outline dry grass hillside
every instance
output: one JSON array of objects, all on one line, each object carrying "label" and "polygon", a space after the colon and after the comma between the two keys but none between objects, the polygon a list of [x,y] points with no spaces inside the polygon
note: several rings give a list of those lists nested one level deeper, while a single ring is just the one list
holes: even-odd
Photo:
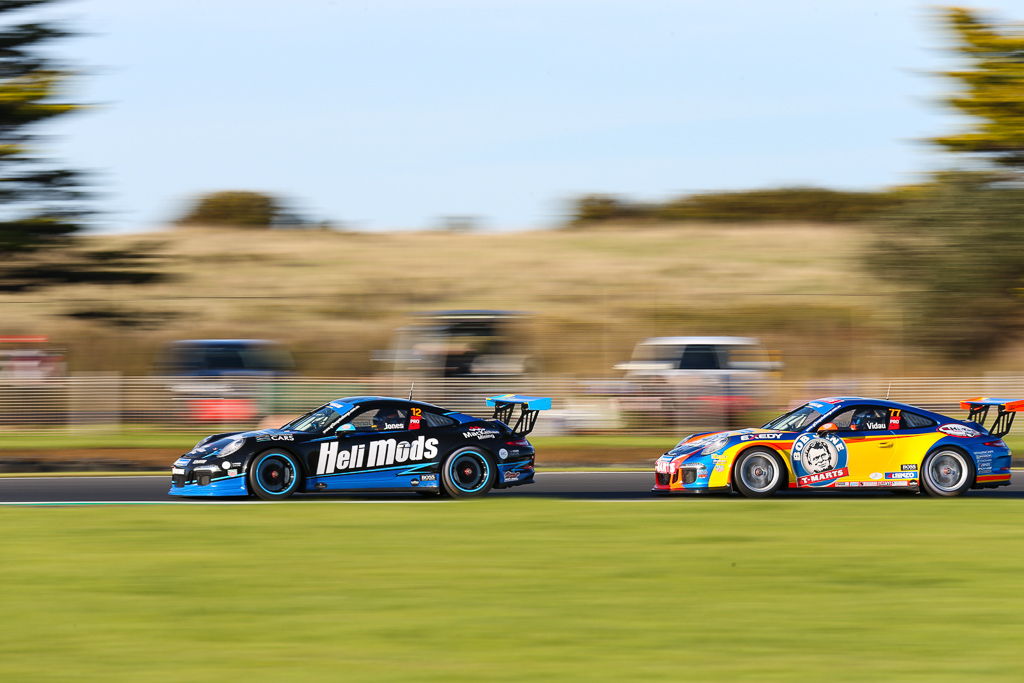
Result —
[{"label": "dry grass hillside", "polygon": [[68,349],[73,369],[148,372],[156,349],[165,341],[179,338],[246,337],[275,338],[291,344],[305,373],[320,375],[361,374],[374,371],[369,352],[386,347],[393,331],[410,312],[447,308],[503,308],[534,312],[535,345],[546,371],[607,376],[612,364],[627,357],[634,340],[648,336],[679,334],[741,334],[758,336],[783,353],[791,375],[891,372],[907,374],[936,371],[928,360],[901,347],[900,293],[867,278],[856,266],[864,228],[829,225],[723,225],[719,224],[494,234],[455,234],[436,232],[344,233],[337,232],[182,229],[146,235],[92,237],[110,247],[143,241],[155,244],[170,278],[164,283],[135,287],[71,286],[1,298],[4,334],[44,333]]}]

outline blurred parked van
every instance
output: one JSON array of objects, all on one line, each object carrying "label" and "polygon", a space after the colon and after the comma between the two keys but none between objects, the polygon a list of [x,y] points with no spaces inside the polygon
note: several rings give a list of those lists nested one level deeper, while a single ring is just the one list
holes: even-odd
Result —
[{"label": "blurred parked van", "polygon": [[651,410],[652,400],[658,404],[657,410],[674,423],[732,427],[744,422],[746,413],[761,405],[769,398],[782,363],[755,338],[723,336],[650,337],[637,344],[630,361],[616,365],[616,369],[625,371],[625,379],[633,386],[634,398],[623,402],[623,407],[629,409],[630,403],[647,402],[645,410]]},{"label": "blurred parked van", "polygon": [[616,369],[625,370],[628,377],[658,376],[667,379],[672,377],[744,373],[753,375],[781,370],[782,364],[754,338],[723,336],[650,337],[636,345],[631,361],[615,365]]},{"label": "blurred parked van", "polygon": [[290,352],[282,345],[273,341],[258,339],[201,339],[175,341],[168,345],[158,363],[158,372],[168,376],[207,377],[272,377],[292,374],[294,365]]}]

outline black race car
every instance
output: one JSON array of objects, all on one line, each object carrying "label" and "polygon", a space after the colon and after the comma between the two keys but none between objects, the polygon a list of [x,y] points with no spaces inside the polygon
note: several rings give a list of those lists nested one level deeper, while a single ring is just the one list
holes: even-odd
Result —
[{"label": "black race car", "polygon": [[173,463],[170,495],[191,496],[255,496],[267,500],[284,499],[296,492],[341,491],[410,491],[459,497],[481,496],[491,489],[533,483],[535,450],[525,437],[534,427],[539,411],[551,408],[551,398],[502,395],[485,399],[495,409],[491,419],[482,419],[422,402],[377,396],[348,397],[334,400],[277,429],[211,435]]}]

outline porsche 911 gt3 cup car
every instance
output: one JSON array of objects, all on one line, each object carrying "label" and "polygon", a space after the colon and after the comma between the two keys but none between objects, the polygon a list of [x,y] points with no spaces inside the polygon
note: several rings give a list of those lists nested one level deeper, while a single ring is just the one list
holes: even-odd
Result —
[{"label": "porsche 911 gt3 cup car", "polygon": [[493,489],[533,483],[535,451],[525,436],[533,429],[539,411],[551,408],[551,398],[503,395],[485,399],[495,409],[492,418],[487,420],[416,401],[374,396],[344,397],[324,405],[277,429],[211,435],[173,463],[170,495],[193,496],[255,496],[268,500],[283,499],[296,492],[341,491],[412,491],[456,497],[480,496]]},{"label": "porsche 911 gt3 cup car", "polygon": [[[1010,484],[1011,452],[1001,438],[1010,431],[1016,412],[1024,410],[1024,400],[980,398],[960,402],[969,411],[968,420],[958,420],[916,407],[891,401],[853,397],[834,397],[814,400],[769,422],[762,427],[715,433],[698,433],[687,437],[656,461],[654,493],[700,493],[735,490],[747,497],[767,497],[784,487],[800,489],[853,489],[883,488],[919,491],[935,496],[956,496],[971,488],[991,488]],[[983,426],[992,407],[997,413],[989,428]]]}]

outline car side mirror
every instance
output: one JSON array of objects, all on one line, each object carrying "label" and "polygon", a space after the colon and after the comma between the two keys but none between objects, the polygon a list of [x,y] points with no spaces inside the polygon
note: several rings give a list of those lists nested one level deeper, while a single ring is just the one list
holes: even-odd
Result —
[{"label": "car side mirror", "polygon": [[340,434],[346,436],[351,434],[348,434],[356,431],[355,426],[350,423],[345,423],[338,427],[336,431]]},{"label": "car side mirror", "polygon": [[831,432],[838,431],[838,428],[836,424],[832,422],[826,422],[818,427],[816,431],[819,432]]}]

